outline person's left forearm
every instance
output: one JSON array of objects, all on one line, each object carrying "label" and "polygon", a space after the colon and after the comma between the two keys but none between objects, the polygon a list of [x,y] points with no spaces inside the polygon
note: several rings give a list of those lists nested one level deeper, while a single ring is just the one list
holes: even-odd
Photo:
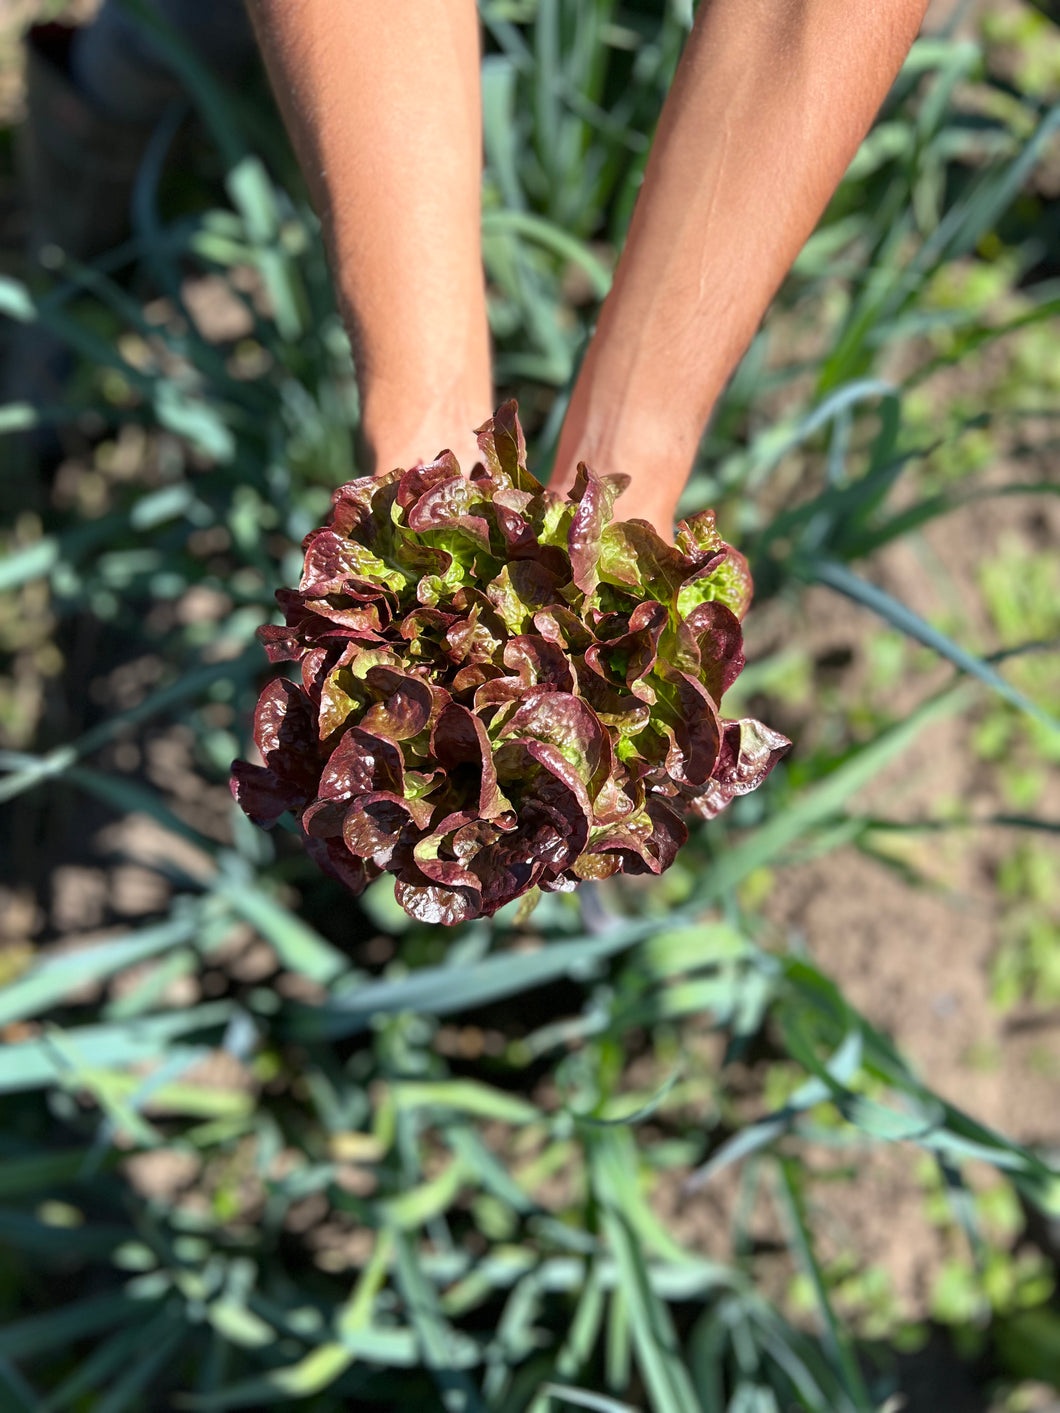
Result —
[{"label": "person's left forearm", "polygon": [[703,0],[660,122],[624,252],[575,387],[559,445],[553,486],[561,491],[572,483],[579,459],[601,473],[626,472],[632,483],[617,504],[618,515],[644,517],[667,534],[712,407],[758,325],[765,308],[834,191],[909,50],[926,7],[926,0]]}]

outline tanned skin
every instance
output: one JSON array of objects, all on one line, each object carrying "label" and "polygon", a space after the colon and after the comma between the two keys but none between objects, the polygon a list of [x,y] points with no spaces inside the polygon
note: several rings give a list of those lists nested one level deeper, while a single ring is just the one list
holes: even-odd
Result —
[{"label": "tanned skin", "polygon": [[[701,0],[671,91],[666,99],[627,241],[578,377],[561,435],[552,485],[561,492],[572,483],[578,462],[632,478],[615,513],[648,519],[667,537],[710,412],[783,278],[834,191],[900,68],[921,24],[928,0]],[[466,470],[478,458],[472,430],[494,410],[486,303],[480,248],[481,118],[478,20],[473,0],[250,0],[250,8],[276,93],[324,225],[333,271],[359,364],[364,444],[375,473],[429,459],[448,446]]]},{"label": "tanned skin", "polygon": [[361,397],[362,434],[372,470],[378,473],[428,460],[448,446],[468,471],[479,455],[473,432],[494,410],[480,228],[482,159],[479,26],[474,0],[250,0],[249,7],[273,86],[323,226],[342,310],[354,344]]}]

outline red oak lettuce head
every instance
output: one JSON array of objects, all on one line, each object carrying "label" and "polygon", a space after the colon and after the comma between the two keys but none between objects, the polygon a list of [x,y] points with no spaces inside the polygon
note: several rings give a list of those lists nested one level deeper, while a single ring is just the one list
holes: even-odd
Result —
[{"label": "red oak lettuce head", "polygon": [[563,890],[619,872],[661,874],[687,837],[685,815],[709,818],[762,781],[790,743],[758,721],[723,719],[719,702],[744,665],[740,621],[751,599],[751,578],[744,558],[719,537],[709,509],[681,522],[672,547],[645,521],[612,521],[612,507],[625,478],[596,476],[583,464],[568,498],[544,489],[525,467],[525,445],[513,403],[508,403],[478,433],[482,461],[466,479],[449,451],[431,463],[349,483],[335,493],[329,524],[306,537],[304,570],[298,589],[278,593],[287,624],[258,630],[271,661],[298,663],[300,679],[276,678],[262,692],[255,715],[255,740],[265,765],[233,764],[232,793],[251,820],[268,828],[290,810],[312,856],[356,894],[383,871],[394,874],[397,900],[414,918],[447,925],[486,915],[532,889]]}]

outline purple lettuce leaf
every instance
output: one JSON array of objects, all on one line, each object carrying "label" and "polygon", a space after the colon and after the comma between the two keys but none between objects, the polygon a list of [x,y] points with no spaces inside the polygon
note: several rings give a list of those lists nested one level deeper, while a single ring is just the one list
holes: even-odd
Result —
[{"label": "purple lettuce leaf", "polygon": [[566,499],[543,488],[526,467],[526,446],[513,402],[477,431],[482,460],[464,476],[453,455],[344,485],[334,494],[330,522],[306,537],[300,586],[277,594],[285,621],[258,632],[269,661],[297,663],[301,681],[276,678],[261,692],[253,734],[264,764],[234,763],[232,792],[251,819],[267,828],[289,812],[311,856],[355,895],[382,873],[393,875],[398,902],[422,922],[447,925],[491,914],[515,899],[625,872],[656,875],[669,867],[686,837],[686,816],[710,817],[764,780],[789,743],[758,721],[722,719],[720,702],[744,665],[741,620],[752,595],[747,562],[720,537],[711,510],[682,521],[671,546],[645,521],[612,519],[624,477],[599,477],[583,464]]}]

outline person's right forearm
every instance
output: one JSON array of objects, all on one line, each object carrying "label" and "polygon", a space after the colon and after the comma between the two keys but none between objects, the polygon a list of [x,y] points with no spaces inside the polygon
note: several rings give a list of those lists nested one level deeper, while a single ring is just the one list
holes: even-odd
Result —
[{"label": "person's right forearm", "polygon": [[478,22],[474,0],[433,0],[413,5],[392,5],[376,0],[336,5],[327,0],[248,0],[271,79],[324,228],[340,302],[355,346],[362,402],[362,434],[375,472],[431,457],[448,445],[465,467],[477,453],[471,431],[492,413],[489,339],[480,248],[481,137]]}]

